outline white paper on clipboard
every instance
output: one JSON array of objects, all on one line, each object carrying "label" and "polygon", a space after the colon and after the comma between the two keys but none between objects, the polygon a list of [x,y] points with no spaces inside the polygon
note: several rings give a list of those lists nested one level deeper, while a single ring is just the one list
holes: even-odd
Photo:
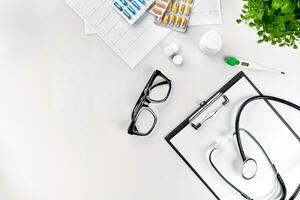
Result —
[{"label": "white paper on clipboard", "polygon": [[[260,150],[254,142],[246,135],[241,133],[242,140],[247,157],[254,157],[258,164],[258,171],[255,177],[250,180],[243,179],[241,175],[241,166],[242,162],[236,144],[235,139],[232,135],[234,130],[234,123],[236,112],[242,102],[252,96],[259,94],[244,76],[228,90],[224,94],[229,98],[230,102],[212,119],[199,128],[197,132],[190,124],[174,136],[170,141],[173,145],[190,165],[194,168],[221,199],[227,200],[244,199],[226,183],[219,176],[214,170],[209,163],[208,156],[213,143],[219,143],[219,149],[214,155],[213,159],[215,164],[227,179],[249,196],[255,199],[268,196],[273,190],[276,184],[276,178],[270,166]],[[251,132],[265,149],[286,184],[288,197],[293,192],[300,181],[300,144],[292,135],[290,131],[265,101],[258,101],[250,104],[243,112],[241,119],[240,127],[244,128]],[[296,112],[286,106],[279,105],[271,102],[274,107],[285,114],[292,113],[294,120],[288,121],[294,130],[300,130],[300,115],[295,114]]]}]

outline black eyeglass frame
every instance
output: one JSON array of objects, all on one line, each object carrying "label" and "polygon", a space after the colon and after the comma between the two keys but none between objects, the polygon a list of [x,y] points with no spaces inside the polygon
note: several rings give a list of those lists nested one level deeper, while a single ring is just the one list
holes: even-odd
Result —
[{"label": "black eyeglass frame", "polygon": [[[161,103],[165,102],[168,98],[170,94],[172,85],[171,80],[166,77],[161,71],[157,70],[155,70],[144,88],[136,104],[134,107],[131,117],[131,122],[128,129],[128,134],[142,136],[146,136],[150,134],[153,130],[157,122],[157,117],[153,110],[149,107],[150,102],[151,103]],[[146,110],[150,112],[154,118],[154,121],[152,126],[148,132],[144,133],[142,133],[138,131],[136,126],[135,125],[138,118],[142,110]],[[159,86],[164,85],[164,84],[168,84],[169,85],[169,89],[165,98],[161,100],[157,100],[151,99],[149,95],[152,89]],[[161,82],[153,85],[153,84],[155,80],[159,76],[165,80]]]}]

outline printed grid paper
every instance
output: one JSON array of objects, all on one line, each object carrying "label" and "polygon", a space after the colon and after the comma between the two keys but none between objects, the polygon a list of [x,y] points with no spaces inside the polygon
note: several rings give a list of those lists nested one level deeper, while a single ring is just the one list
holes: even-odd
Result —
[{"label": "printed grid paper", "polygon": [[220,0],[195,0],[195,3],[193,7],[192,12],[191,18],[189,22],[189,26],[209,25],[214,24],[218,24],[222,23],[222,16]]},{"label": "printed grid paper", "polygon": [[87,34],[91,34],[95,33],[106,42],[106,44],[112,48],[118,56],[119,55],[132,69],[171,31],[165,28],[156,26],[153,22],[154,20],[152,16],[148,15],[133,25],[128,24],[119,14],[114,11],[110,4],[109,0],[66,0],[67,4],[84,20],[85,32]]}]

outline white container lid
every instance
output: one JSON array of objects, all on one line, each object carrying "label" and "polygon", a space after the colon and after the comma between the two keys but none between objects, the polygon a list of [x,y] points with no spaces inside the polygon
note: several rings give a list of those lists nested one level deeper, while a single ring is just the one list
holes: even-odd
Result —
[{"label": "white container lid", "polygon": [[178,55],[177,55],[172,58],[174,59],[172,59],[174,64],[177,65],[181,65],[183,63],[183,59],[182,56]]},{"label": "white container lid", "polygon": [[178,44],[174,43],[171,43],[171,44],[165,47],[163,51],[166,56],[171,56],[179,51],[179,47]]},{"label": "white container lid", "polygon": [[200,50],[205,54],[214,54],[218,52],[222,49],[222,39],[219,33],[215,31],[209,31],[205,33],[204,34],[200,40],[199,45]]}]

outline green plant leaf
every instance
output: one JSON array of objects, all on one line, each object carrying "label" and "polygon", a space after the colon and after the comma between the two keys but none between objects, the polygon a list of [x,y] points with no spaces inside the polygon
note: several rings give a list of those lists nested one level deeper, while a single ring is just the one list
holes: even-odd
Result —
[{"label": "green plant leaf", "polygon": [[251,27],[257,28],[257,34],[259,38],[257,43],[268,42],[274,45],[278,45],[281,47],[289,46],[295,48],[299,46],[300,40],[300,0],[243,0],[245,4],[242,9],[242,11],[239,19],[236,20],[237,23],[241,23],[243,21]]},{"label": "green plant leaf", "polygon": [[284,3],[281,8],[281,12],[284,14],[286,14],[294,12],[295,8],[294,2],[293,4],[292,1],[288,0],[285,0]]},{"label": "green plant leaf", "polygon": [[258,43],[261,43],[265,40],[261,39],[260,39],[259,38]]},{"label": "green plant leaf", "polygon": [[251,22],[249,24],[250,27],[254,27],[255,25],[255,23]]},{"label": "green plant leaf", "polygon": [[261,36],[262,34],[263,36],[264,31],[258,31],[257,34]]},{"label": "green plant leaf", "polygon": [[242,20],[241,19],[237,19],[236,21],[238,24],[242,22]]},{"label": "green plant leaf", "polygon": [[283,1],[281,0],[272,0],[272,8],[276,10],[277,9],[281,8],[283,3]]}]

